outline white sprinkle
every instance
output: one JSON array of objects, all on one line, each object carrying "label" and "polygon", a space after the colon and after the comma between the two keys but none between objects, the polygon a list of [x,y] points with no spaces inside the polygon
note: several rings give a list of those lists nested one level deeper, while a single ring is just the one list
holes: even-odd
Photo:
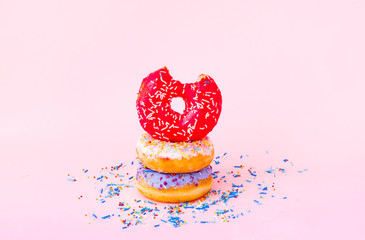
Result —
[{"label": "white sprinkle", "polygon": [[160,78],[163,83],[167,84],[168,83],[164,81],[162,77],[161,72],[160,73]]}]

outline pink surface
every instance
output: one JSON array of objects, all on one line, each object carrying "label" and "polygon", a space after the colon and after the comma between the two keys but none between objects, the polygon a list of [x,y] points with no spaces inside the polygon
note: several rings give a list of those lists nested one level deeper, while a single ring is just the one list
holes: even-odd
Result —
[{"label": "pink surface", "polygon": [[[139,239],[151,237],[155,239],[186,239],[196,235],[213,239],[336,239],[360,239],[364,237],[365,191],[363,172],[365,165],[364,91],[365,35],[363,29],[365,18],[365,5],[363,1],[245,1],[190,1],[178,4],[170,1],[134,1],[130,3],[118,1],[0,1],[0,152],[1,170],[0,239]],[[120,223],[112,221],[98,222],[89,225],[84,215],[85,210],[93,207],[76,198],[86,190],[66,180],[68,174],[85,168],[94,169],[130,161],[135,158],[135,143],[142,129],[139,125],[135,107],[136,95],[141,81],[148,73],[166,65],[175,78],[187,82],[195,81],[199,74],[206,73],[213,77],[220,87],[223,97],[222,115],[211,135],[218,155],[228,151],[230,157],[248,153],[254,160],[251,165],[258,168],[268,166],[275,160],[290,159],[298,169],[308,168],[307,173],[290,175],[281,181],[280,189],[289,197],[284,201],[270,201],[254,209],[252,213],[229,223],[203,224],[188,224],[180,228],[140,226],[122,230]],[[142,198],[136,191],[132,197]],[[222,165],[229,164],[229,156]],[[264,158],[266,150],[269,157]]]}]

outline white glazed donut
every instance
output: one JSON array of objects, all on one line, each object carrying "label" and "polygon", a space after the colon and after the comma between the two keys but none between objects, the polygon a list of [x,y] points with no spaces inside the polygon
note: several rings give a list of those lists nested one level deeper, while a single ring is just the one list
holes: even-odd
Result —
[{"label": "white glazed donut", "polygon": [[143,133],[139,139],[136,146],[137,156],[142,163],[147,167],[157,172],[170,173],[186,173],[198,171],[208,166],[212,161],[214,157],[214,146],[208,137],[204,137],[203,139],[189,142],[174,142],[164,141],[152,138],[148,133]]}]

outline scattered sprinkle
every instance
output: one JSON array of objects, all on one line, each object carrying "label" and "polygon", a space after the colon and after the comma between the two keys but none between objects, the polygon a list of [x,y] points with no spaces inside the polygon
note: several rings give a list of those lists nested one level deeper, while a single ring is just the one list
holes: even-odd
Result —
[{"label": "scattered sprinkle", "polygon": [[[223,161],[229,155],[225,152],[224,154],[215,158],[213,162],[216,166],[222,162],[224,166],[220,167],[220,165],[214,168],[212,175],[214,180],[214,185],[207,195],[196,201],[173,204],[169,204],[156,202],[145,199],[130,199],[129,196],[133,196],[129,191],[136,191],[133,180],[135,173],[127,172],[124,163],[115,166],[105,167],[95,170],[96,174],[92,176],[93,169],[83,169],[84,178],[77,177],[67,174],[67,180],[73,182],[91,181],[95,191],[95,196],[88,198],[83,198],[83,195],[79,195],[78,199],[83,199],[83,201],[96,201],[101,206],[99,210],[89,210],[87,214],[82,213],[88,218],[88,224],[100,221],[111,220],[117,220],[122,224],[121,228],[124,229],[138,225],[160,227],[163,223],[177,228],[187,224],[210,224],[220,222],[229,222],[252,212],[253,209],[261,206],[267,201],[277,199],[287,199],[287,196],[281,197],[276,194],[278,186],[275,182],[279,175],[284,175],[291,171],[293,164],[277,167],[271,166],[267,171],[259,171],[249,166],[247,162],[242,165],[243,154],[230,168],[226,168],[230,161],[232,163],[234,158]],[[294,170],[294,172],[303,173],[309,169]],[[280,164],[284,164],[289,161],[285,158]],[[242,170],[246,165],[248,173]],[[115,204],[114,212],[109,212]],[[132,160],[130,166],[135,165]],[[245,189],[246,186],[250,186],[249,188]],[[256,189],[251,187],[256,186]]]}]

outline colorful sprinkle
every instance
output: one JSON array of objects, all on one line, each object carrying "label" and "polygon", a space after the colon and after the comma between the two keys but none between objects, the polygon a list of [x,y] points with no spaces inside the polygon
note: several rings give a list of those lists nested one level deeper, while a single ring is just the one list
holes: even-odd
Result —
[{"label": "colorful sprinkle", "polygon": [[[233,160],[222,161],[222,166],[214,167],[212,174],[214,181],[213,187],[206,196],[196,201],[176,204],[166,204],[148,200],[136,199],[129,200],[130,195],[128,191],[137,191],[134,187],[133,181],[135,174],[124,171],[124,164],[108,167],[104,167],[94,176],[90,175],[93,169],[83,170],[83,178],[77,178],[78,182],[87,181],[92,181],[95,189],[95,196],[90,198],[85,198],[80,195],[78,199],[83,199],[83,201],[95,201],[102,207],[97,211],[87,211],[91,213],[82,214],[89,218],[88,223],[95,223],[99,221],[110,220],[117,220],[122,224],[121,228],[124,229],[140,225],[154,227],[159,227],[163,224],[167,224],[177,228],[189,223],[210,224],[220,222],[224,222],[228,223],[249,213],[271,199],[287,199],[287,196],[283,197],[274,195],[279,185],[275,183],[278,176],[275,172],[285,174],[292,172],[292,167],[284,166],[272,167],[268,170],[261,172],[252,167],[247,167],[249,176],[239,172],[243,167],[241,157],[236,161],[241,161],[240,163],[232,164],[230,168],[226,168],[228,163]],[[225,153],[214,158],[222,160],[229,155]],[[76,178],[68,174],[67,180],[75,182]],[[113,199],[118,201],[114,208],[114,212],[105,212],[110,210],[115,202]],[[307,169],[293,171],[302,173],[308,170]],[[287,161],[280,161],[284,165]],[[248,166],[249,162],[245,162],[245,166]],[[179,173],[173,176],[178,177]],[[148,173],[148,169],[143,169]],[[245,186],[251,186],[246,189]],[[256,189],[251,187],[256,186]]]}]

